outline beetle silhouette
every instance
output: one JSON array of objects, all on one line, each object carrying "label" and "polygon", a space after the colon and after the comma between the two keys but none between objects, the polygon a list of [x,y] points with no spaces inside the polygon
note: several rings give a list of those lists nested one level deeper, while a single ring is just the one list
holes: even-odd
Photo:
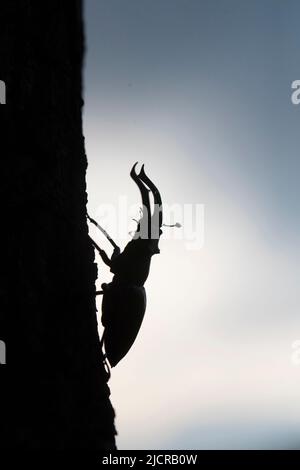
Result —
[{"label": "beetle silhouette", "polygon": [[[159,190],[146,174],[143,165],[138,175],[136,171],[137,161],[129,174],[140,190],[142,201],[142,214],[137,226],[135,233],[122,252],[110,236],[94,219],[87,215],[88,220],[96,226],[103,233],[113,246],[114,250],[111,259],[97,244],[90,236],[93,245],[99,253],[104,263],[109,266],[111,271],[114,275],[112,282],[108,284],[102,284],[102,290],[96,293],[103,295],[102,306],[102,315],[101,319],[104,329],[101,345],[104,345],[106,356],[112,368],[129,352],[140,330],[146,309],[146,292],[144,286],[149,274],[152,255],[160,253],[158,244],[162,233],[163,217],[163,212],[161,196]],[[152,193],[154,204],[153,214],[151,214],[150,193]]]}]

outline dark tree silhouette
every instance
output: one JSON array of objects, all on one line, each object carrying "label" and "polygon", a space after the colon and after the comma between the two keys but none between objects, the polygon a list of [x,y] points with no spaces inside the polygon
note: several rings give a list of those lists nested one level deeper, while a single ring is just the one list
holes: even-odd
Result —
[{"label": "dark tree silhouette", "polygon": [[0,387],[1,411],[0,448],[33,449],[114,449],[114,413],[109,400],[109,393],[97,329],[95,297],[95,281],[97,274],[93,248],[88,235],[86,216],[86,161],[82,131],[82,70],[83,48],[82,7],[80,0],[45,0],[41,2],[33,0],[2,0],[1,6],[0,53],[0,79],[6,83],[7,90],[6,105],[0,106],[1,118],[1,203],[0,340],[5,341],[7,350],[7,365],[0,365],[1,382]]}]

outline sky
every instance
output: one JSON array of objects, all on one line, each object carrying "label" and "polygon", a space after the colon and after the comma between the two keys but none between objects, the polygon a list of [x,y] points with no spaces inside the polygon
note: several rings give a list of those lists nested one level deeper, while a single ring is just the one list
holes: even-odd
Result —
[{"label": "sky", "polygon": [[[298,150],[300,110],[291,100],[291,83],[300,78],[300,40],[299,25],[300,3],[296,0],[85,0],[86,50],[84,80],[84,130],[88,163],[87,181],[89,210],[123,248],[130,237],[133,217],[137,218],[140,196],[128,173],[136,161],[145,164],[146,171],[160,189],[163,198],[165,223],[181,222],[182,229],[165,229],[160,245],[161,254],[153,258],[151,273],[146,284],[148,303],[146,315],[139,335],[129,354],[112,370],[111,399],[116,411],[117,443],[119,449],[259,449],[300,448],[300,375],[299,224],[300,195]],[[98,257],[99,283],[111,281],[111,274]],[[111,251],[101,234],[91,231],[99,244]],[[101,304],[98,299],[99,325]]]}]

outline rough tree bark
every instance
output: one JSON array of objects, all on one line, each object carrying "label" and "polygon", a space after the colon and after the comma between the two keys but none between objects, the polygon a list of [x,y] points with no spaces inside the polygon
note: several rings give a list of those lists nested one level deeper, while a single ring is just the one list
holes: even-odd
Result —
[{"label": "rough tree bark", "polygon": [[5,81],[7,89],[6,105],[0,106],[1,120],[1,210],[0,325],[0,340],[5,341],[7,349],[7,365],[0,365],[1,382],[0,387],[1,413],[0,448],[39,449],[108,449],[114,447],[114,413],[110,402],[97,329],[95,297],[95,281],[97,273],[93,250],[88,237],[86,217],[86,194],[85,175],[87,166],[82,131],[82,106],[81,87],[83,47],[82,6],[80,0],[47,0],[40,2],[33,0],[1,0],[0,56],[0,79]]}]

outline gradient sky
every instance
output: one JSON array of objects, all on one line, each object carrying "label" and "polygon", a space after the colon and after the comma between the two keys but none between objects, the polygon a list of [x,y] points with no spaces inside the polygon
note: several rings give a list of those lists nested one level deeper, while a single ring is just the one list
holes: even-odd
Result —
[{"label": "gradient sky", "polygon": [[[135,161],[144,162],[147,170],[160,189],[166,204],[205,204],[205,243],[201,250],[188,250],[186,240],[174,239],[179,233],[168,232],[161,242],[161,254],[153,259],[152,272],[147,282],[148,302],[147,314],[137,341],[127,357],[112,371],[111,387],[113,404],[117,412],[118,447],[122,449],[281,448],[300,447],[300,367],[291,362],[292,343],[300,338],[299,261],[299,136],[300,108],[291,104],[291,82],[300,78],[299,0],[86,0],[86,35],[85,100],[84,127],[89,165],[87,178],[90,213],[101,219],[101,204],[111,204],[117,208],[120,196],[127,195],[130,204],[139,203],[139,194],[129,177],[129,170]],[[98,261],[101,267],[99,283],[110,280],[110,272]],[[98,242],[107,247],[102,237],[97,235]],[[123,246],[126,242],[124,237],[116,241]]]}]

